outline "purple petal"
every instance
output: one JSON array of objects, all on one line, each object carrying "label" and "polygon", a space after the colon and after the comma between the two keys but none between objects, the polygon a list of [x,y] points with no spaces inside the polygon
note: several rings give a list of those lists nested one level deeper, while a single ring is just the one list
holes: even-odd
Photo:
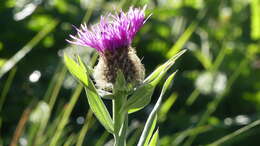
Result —
[{"label": "purple petal", "polygon": [[119,14],[117,13],[113,14],[109,14],[106,16],[101,16],[100,21],[100,23],[93,25],[89,29],[86,24],[81,24],[81,28],[75,28],[77,31],[77,36],[74,36],[70,35],[70,37],[74,40],[72,41],[66,40],[70,43],[78,45],[87,46],[94,48],[99,52],[102,53],[107,50],[111,51],[115,51],[119,49],[125,48],[130,46],[134,37],[139,30],[150,16],[146,19],[145,18],[145,11],[146,7],[145,5],[142,9],[130,7],[129,11],[125,13],[121,10]]}]

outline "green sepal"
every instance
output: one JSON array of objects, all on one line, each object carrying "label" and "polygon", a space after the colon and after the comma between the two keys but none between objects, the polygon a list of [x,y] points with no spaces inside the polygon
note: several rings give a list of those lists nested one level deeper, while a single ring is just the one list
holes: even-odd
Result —
[{"label": "green sepal", "polygon": [[118,70],[117,73],[116,81],[113,88],[114,92],[114,93],[119,91],[120,92],[129,92],[130,88],[129,90],[129,86],[125,79],[123,72],[120,70]]}]

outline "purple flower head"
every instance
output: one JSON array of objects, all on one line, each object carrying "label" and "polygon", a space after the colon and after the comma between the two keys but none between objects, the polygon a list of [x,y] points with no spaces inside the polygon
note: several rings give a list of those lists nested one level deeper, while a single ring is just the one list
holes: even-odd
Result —
[{"label": "purple flower head", "polygon": [[131,44],[133,39],[136,34],[146,21],[145,16],[145,12],[146,6],[144,6],[143,9],[135,8],[131,7],[128,12],[125,13],[121,10],[119,14],[117,13],[113,15],[114,14],[109,14],[105,17],[101,16],[101,18],[100,23],[98,23],[88,28],[85,23],[83,26],[82,24],[80,29],[76,28],[77,32],[77,36],[74,36],[70,35],[71,38],[75,40],[69,41],[70,43],[83,46],[88,46],[96,49],[99,53],[103,54],[106,51],[116,51],[117,49],[128,48]]}]

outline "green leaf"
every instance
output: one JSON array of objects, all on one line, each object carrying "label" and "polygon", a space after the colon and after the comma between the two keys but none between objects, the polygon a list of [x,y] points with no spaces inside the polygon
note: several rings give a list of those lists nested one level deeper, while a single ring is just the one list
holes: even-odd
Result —
[{"label": "green leaf", "polygon": [[[163,86],[163,88],[161,92],[160,98],[162,98],[162,97],[166,91],[169,87],[174,77],[177,72],[176,70],[175,72],[170,75],[167,79]],[[159,99],[158,98],[158,100],[159,100]]]},{"label": "green leaf", "polygon": [[108,132],[113,133],[113,122],[111,117],[105,105],[101,99],[96,91],[97,90],[92,90],[89,88],[85,88],[86,93],[89,105],[91,109],[97,118],[100,122],[105,128]]},{"label": "green leaf", "polygon": [[150,103],[152,94],[153,94],[154,90],[154,89],[166,73],[172,66],[175,62],[182,54],[186,52],[186,50],[183,50],[167,61],[167,62],[160,66],[151,74],[145,79],[144,84],[137,88],[134,92],[132,96],[131,95],[128,101],[127,100],[127,104],[128,114],[133,113],[138,111],[145,107],[146,105]]},{"label": "green leaf", "polygon": [[150,141],[149,146],[157,146],[158,145],[159,137],[159,129],[157,129],[155,133],[153,135]]},{"label": "green leaf", "polygon": [[113,133],[114,129],[113,122],[111,117],[105,105],[101,99],[92,81],[90,79],[89,82],[89,86],[85,88],[86,93],[88,101],[89,104],[91,109],[97,118],[100,122],[106,129],[108,132]]},{"label": "green leaf", "polygon": [[163,97],[166,91],[169,87],[170,84],[174,77],[176,73],[175,71],[174,73],[169,76],[163,86],[160,96],[157,101],[151,113],[148,118],[143,131],[138,143],[138,146],[143,146],[147,143],[147,139],[149,142],[150,138],[150,133],[152,129],[153,132],[153,126],[152,126],[155,120],[156,122],[157,118],[157,114],[162,101],[162,97]]},{"label": "green leaf", "polygon": [[84,71],[85,72],[87,72],[87,70],[84,64],[79,55],[77,55],[77,60],[80,66]]},{"label": "green leaf", "polygon": [[93,72],[93,68],[89,66],[84,64],[84,63],[81,59],[79,55],[77,55],[77,60],[80,66],[84,71],[85,72],[89,73],[87,74],[92,74]]},{"label": "green leaf", "polygon": [[170,95],[166,101],[164,101],[160,109],[158,115],[159,113],[159,119],[158,117],[159,121],[160,121],[162,122],[166,120],[166,117],[171,107],[172,107],[176,100],[178,96],[176,93],[174,93]]},{"label": "green leaf", "polygon": [[79,64],[77,64],[74,60],[70,58],[65,54],[64,55],[64,60],[66,65],[68,69],[71,73],[74,76],[82,83],[84,84],[88,102],[91,109],[97,118],[100,122],[105,128],[105,129],[111,133],[113,133],[113,124],[112,119],[105,105],[99,96],[99,95],[92,81],[87,79],[89,78],[87,69],[85,67],[79,56],[77,57]]},{"label": "green leaf", "polygon": [[88,84],[88,77],[86,73],[86,69],[82,63],[81,65],[82,61],[79,66],[79,64],[78,64],[72,59],[65,54],[64,55],[64,61],[66,66],[71,74],[76,77],[76,80],[77,78],[80,82],[84,84],[84,86],[88,86],[89,82]]},{"label": "green leaf", "polygon": [[149,84],[146,84],[140,87],[135,91],[134,92],[132,96],[131,95],[128,101],[127,100],[127,105],[128,113],[132,113],[140,110],[148,104],[150,103],[152,94],[153,94],[154,88],[153,86]]},{"label": "green leaf", "polygon": [[183,50],[181,51],[174,56],[172,57],[166,62],[162,65],[155,69],[156,70],[152,72],[144,81],[146,84],[146,82],[150,82],[157,78],[161,73],[162,71],[167,72],[169,68],[173,67],[172,66],[178,58],[186,52],[186,50]]},{"label": "green leaf", "polygon": [[149,140],[150,142],[151,138],[153,135],[154,130],[156,126],[157,120],[157,114],[156,114],[149,129],[148,134],[145,140],[144,146],[148,146]]},{"label": "green leaf", "polygon": [[153,94],[155,88],[159,82],[166,73],[167,69],[166,69],[162,71],[154,80],[149,83],[147,83],[142,86],[138,88],[137,89],[129,99],[127,102],[127,105],[128,113],[133,113],[138,111],[142,109],[147,105],[150,103],[152,94]]}]

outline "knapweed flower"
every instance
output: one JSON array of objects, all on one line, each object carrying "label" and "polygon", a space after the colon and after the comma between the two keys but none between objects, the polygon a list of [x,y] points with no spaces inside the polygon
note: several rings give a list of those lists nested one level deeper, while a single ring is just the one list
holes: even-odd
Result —
[{"label": "knapweed flower", "polygon": [[77,36],[69,35],[73,40],[68,42],[74,44],[84,46],[88,46],[94,48],[98,51],[100,56],[99,61],[94,70],[94,78],[98,87],[105,89],[112,87],[115,81],[118,70],[122,71],[128,83],[132,83],[137,84],[143,81],[145,74],[144,68],[140,60],[136,54],[135,49],[130,46],[136,34],[146,21],[145,15],[145,11],[146,7],[141,9],[132,7],[126,13],[121,10],[120,13],[112,14],[111,13],[106,16],[105,17],[101,16],[100,22],[88,28],[86,24],[82,25],[79,29],[76,28],[77,32]]}]

